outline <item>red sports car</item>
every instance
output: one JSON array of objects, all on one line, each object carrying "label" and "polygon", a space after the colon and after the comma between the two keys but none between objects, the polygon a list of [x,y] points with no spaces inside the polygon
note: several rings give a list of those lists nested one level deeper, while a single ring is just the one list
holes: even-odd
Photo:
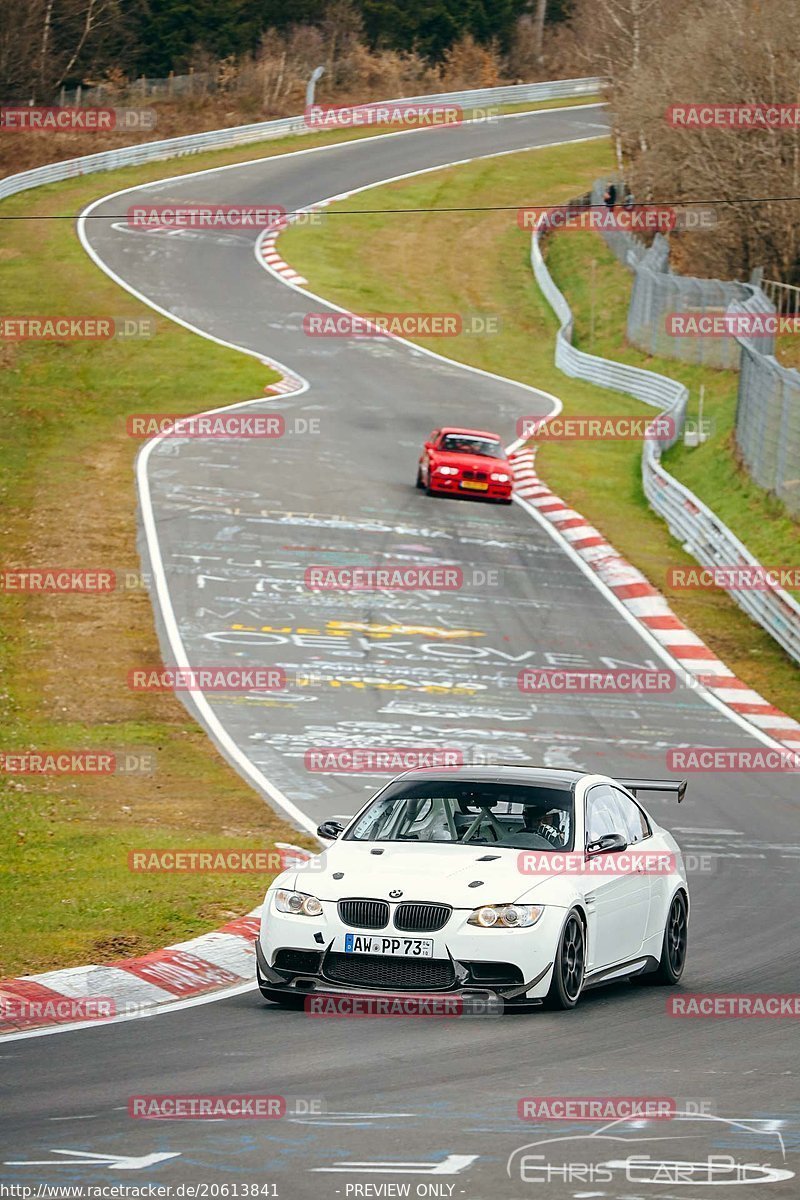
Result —
[{"label": "red sports car", "polygon": [[498,436],[490,432],[451,427],[434,430],[426,442],[418,464],[417,487],[426,490],[428,495],[464,495],[481,496],[507,504],[511,503],[513,473]]}]

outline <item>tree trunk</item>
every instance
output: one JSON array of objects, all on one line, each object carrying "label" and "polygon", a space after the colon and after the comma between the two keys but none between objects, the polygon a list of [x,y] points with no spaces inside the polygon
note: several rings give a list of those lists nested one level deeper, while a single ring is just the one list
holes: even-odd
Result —
[{"label": "tree trunk", "polygon": [[546,20],[547,0],[536,0],[536,9],[534,19],[535,54],[537,63],[541,64],[543,60],[543,44],[545,20]]}]

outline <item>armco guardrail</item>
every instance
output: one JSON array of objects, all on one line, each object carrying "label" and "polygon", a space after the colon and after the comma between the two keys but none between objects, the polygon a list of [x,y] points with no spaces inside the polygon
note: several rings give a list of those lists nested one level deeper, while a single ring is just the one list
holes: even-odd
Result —
[{"label": "armco guardrail", "polygon": [[[687,362],[722,368],[738,369],[741,351],[733,338],[704,338],[676,336],[667,331],[666,317],[672,313],[723,314],[731,303],[747,300],[754,290],[751,285],[737,281],[685,276],[671,272],[669,260],[670,250],[668,239],[659,232],[648,246],[643,239],[626,231],[602,230],[603,239],[620,262],[632,271],[633,281],[627,320],[627,338],[630,343],[652,355],[660,355]],[[606,186],[614,181],[619,191],[623,187],[619,181],[606,178],[596,181],[591,194],[591,204],[602,205]]]},{"label": "armco guardrail", "polygon": [[[228,148],[297,134],[311,132],[303,114],[292,117],[194,134],[119,148],[51,164],[0,179],[0,199],[34,187],[97,172],[184,156],[207,150]],[[401,98],[379,102],[383,104],[449,103],[470,111],[487,106],[531,102],[595,94],[604,86],[601,78],[588,77],[583,79],[565,80]]]},{"label": "armco guardrail", "polygon": [[[767,338],[753,339],[740,336],[737,340],[741,347],[741,363],[736,416],[736,441],[747,469],[757,484],[776,495],[793,515],[800,515],[800,370],[783,366],[774,355],[774,347]],[[732,312],[776,311],[764,292],[757,289],[758,308],[754,300],[730,307]]]},{"label": "armco guardrail", "polygon": [[[556,336],[555,363],[566,375],[588,381],[602,387],[631,395],[661,410],[672,418],[674,431],[670,438],[645,440],[642,459],[643,488],[651,507],[665,519],[673,535],[680,539],[687,551],[704,567],[760,567],[759,562],[710,508],[666,471],[660,461],[662,452],[677,441],[683,427],[688,399],[687,389],[677,381],[656,373],[609,360],[578,350],[572,345],[573,315],[567,301],[550,275],[541,252],[541,235],[538,230],[532,236],[531,263],[538,285],[558,316],[561,325]],[[800,605],[782,589],[756,590],[726,589],[739,606],[771,635],[795,661],[800,662]]]},{"label": "armco guardrail", "polygon": [[[748,472],[759,486],[777,496],[794,516],[800,514],[800,370],[783,366],[775,356],[775,337],[687,337],[670,334],[665,324],[668,313],[690,312],[696,315],[744,312],[766,314],[797,315],[800,311],[800,288],[771,282],[761,286],[760,271],[752,272],[750,282],[691,277],[671,273],[669,266],[669,242],[659,233],[649,247],[629,232],[603,229],[602,236],[616,258],[632,271],[633,283],[627,321],[627,341],[647,352],[683,361],[739,371],[735,438]],[[600,206],[609,179],[600,179],[594,184],[590,202]]]}]

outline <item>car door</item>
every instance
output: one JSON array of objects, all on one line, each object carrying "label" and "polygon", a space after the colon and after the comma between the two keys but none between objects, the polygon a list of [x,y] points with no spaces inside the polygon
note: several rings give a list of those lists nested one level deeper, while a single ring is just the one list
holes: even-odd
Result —
[{"label": "car door", "polygon": [[[627,795],[615,789],[620,797],[628,820],[629,845],[640,849],[639,843],[646,843],[640,848],[655,860],[662,856],[668,860],[674,859],[672,848],[657,825],[653,827],[645,811]],[[669,870],[655,868],[650,875],[650,905],[648,929],[645,938],[657,938],[659,946],[672,896],[673,886],[673,876]]]},{"label": "car door", "polygon": [[[615,873],[598,872],[587,876],[585,895],[589,917],[589,970],[595,970],[633,959],[640,951],[646,936],[650,905],[651,879],[643,870]],[[608,784],[596,784],[588,790],[585,801],[585,842],[587,847],[607,834],[620,834],[629,842],[636,814],[627,811],[626,806],[633,804],[626,796]],[[598,856],[598,868],[602,865],[599,859],[606,858],[609,865],[613,860],[607,856]]]}]

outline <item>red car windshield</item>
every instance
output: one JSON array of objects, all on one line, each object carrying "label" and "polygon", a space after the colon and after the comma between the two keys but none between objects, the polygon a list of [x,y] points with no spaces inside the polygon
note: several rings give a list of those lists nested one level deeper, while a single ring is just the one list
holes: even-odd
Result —
[{"label": "red car windshield", "polygon": [[501,444],[497,439],[455,433],[442,436],[439,447],[442,451],[478,455],[501,459],[505,457]]}]

